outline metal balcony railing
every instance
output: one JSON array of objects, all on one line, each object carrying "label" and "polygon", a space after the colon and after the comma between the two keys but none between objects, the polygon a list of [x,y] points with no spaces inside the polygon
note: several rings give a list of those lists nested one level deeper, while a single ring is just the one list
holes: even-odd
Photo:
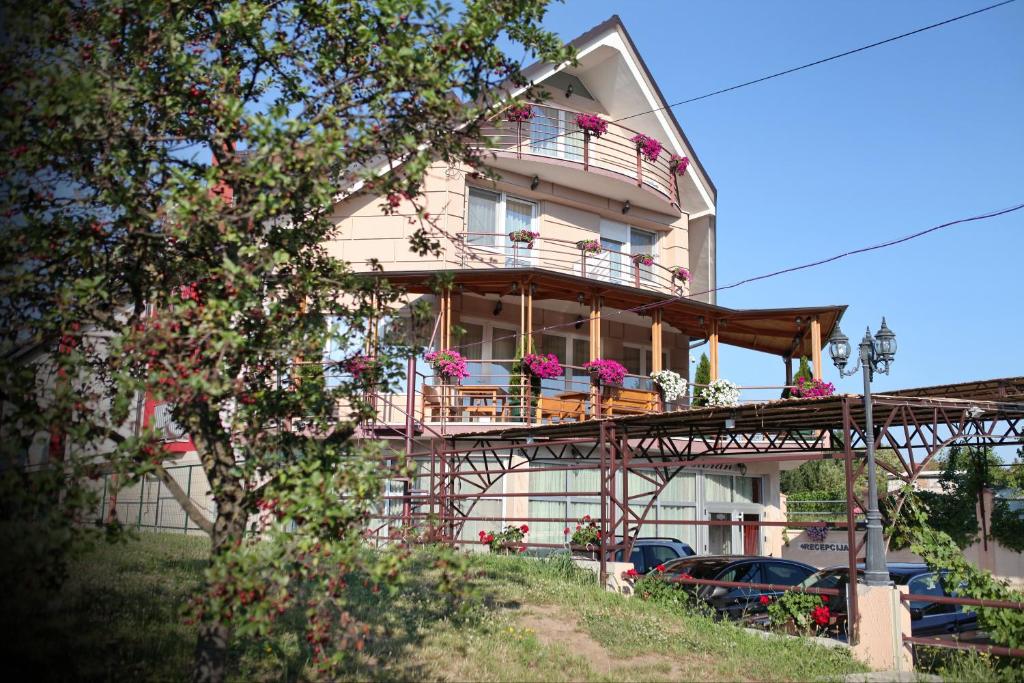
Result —
[{"label": "metal balcony railing", "polygon": [[607,131],[598,137],[584,131],[577,126],[575,118],[578,112],[551,105],[532,105],[533,118],[520,123],[495,120],[483,132],[490,137],[492,146],[501,153],[514,155],[517,159],[530,158],[542,158],[566,165],[576,166],[587,172],[593,172],[614,177],[651,191],[675,206],[679,204],[676,177],[670,165],[670,153],[664,149],[653,162],[645,157],[632,140],[640,132],[609,121]]},{"label": "metal balcony railing", "polygon": [[[454,259],[462,269],[515,268],[534,267],[676,295],[685,294],[685,282],[672,275],[675,269],[659,264],[656,255],[653,265],[644,265],[634,261],[634,255],[616,250],[603,248],[600,254],[588,253],[578,247],[575,241],[541,236],[534,239],[532,244],[514,241],[506,234],[494,232],[465,232],[454,235]],[[599,237],[587,239],[600,242]]]}]

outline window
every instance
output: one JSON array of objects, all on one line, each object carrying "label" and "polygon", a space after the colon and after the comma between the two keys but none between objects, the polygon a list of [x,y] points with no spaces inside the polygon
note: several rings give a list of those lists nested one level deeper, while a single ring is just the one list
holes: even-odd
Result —
[{"label": "window", "polygon": [[671,547],[666,545],[651,545],[644,548],[647,554],[647,566],[652,568],[678,558],[679,556],[675,550]]},{"label": "window", "polygon": [[533,106],[534,116],[529,123],[530,148],[532,153],[543,156],[552,157],[578,162],[582,162],[583,150],[583,135],[575,122],[575,113],[537,105]]},{"label": "window", "polygon": [[[616,221],[602,219],[600,226],[600,241],[605,253],[587,259],[587,274],[597,278],[607,278],[615,282],[630,284],[635,283],[634,270],[631,255],[640,254],[651,254],[657,264],[659,234],[633,227]],[[640,265],[641,282],[650,284],[654,282],[656,265],[646,266]]]},{"label": "window", "polygon": [[516,330],[476,322],[463,320],[460,325],[464,332],[458,340],[460,351],[467,360],[467,368],[471,374],[462,382],[467,385],[480,384],[491,384],[504,385],[508,383],[511,372],[511,362],[514,357],[517,338]]},{"label": "window", "polygon": [[[914,577],[908,583],[909,593],[914,594],[930,595],[940,597],[948,596],[938,576],[934,572]],[[916,600],[909,603],[910,608],[920,609],[925,615],[952,612],[959,608],[955,605],[948,605]]]},{"label": "window", "polygon": [[505,256],[505,265],[511,267],[532,265],[531,251],[518,246],[507,239],[507,234],[513,231],[527,229],[537,231],[538,211],[537,204],[501,193],[470,187],[466,227],[466,242],[476,251],[482,251]]},{"label": "window", "polygon": [[810,575],[810,571],[797,565],[791,565],[786,563],[772,562],[772,563],[762,563],[762,574],[765,583],[780,585],[797,585],[801,583]]}]

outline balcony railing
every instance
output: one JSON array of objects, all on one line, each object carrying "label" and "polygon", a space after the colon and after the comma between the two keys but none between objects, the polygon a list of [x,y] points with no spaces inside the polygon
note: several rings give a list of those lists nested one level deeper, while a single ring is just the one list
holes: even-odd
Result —
[{"label": "balcony railing", "polygon": [[582,168],[582,170],[616,177],[656,193],[678,207],[678,192],[675,175],[670,166],[670,153],[664,149],[653,162],[642,155],[633,139],[639,132],[609,121],[607,131],[598,137],[582,131],[577,125],[575,119],[577,112],[549,105],[533,105],[534,117],[519,124],[502,120],[492,122],[484,131],[492,140],[492,145],[505,154],[513,154],[518,159],[539,157]]},{"label": "balcony railing", "polygon": [[684,282],[673,275],[674,269],[655,262],[650,266],[634,262],[633,255],[612,249],[602,249],[601,254],[589,254],[578,247],[576,242],[564,239],[540,237],[534,239],[532,248],[525,243],[512,241],[506,234],[475,232],[454,234],[455,261],[464,269],[509,268],[535,267],[677,295],[684,294]]},{"label": "balcony railing", "polygon": [[[407,426],[415,425],[417,429],[438,436],[447,433],[452,426],[535,425],[583,421],[597,418],[656,413],[691,409],[692,395],[687,395],[670,402],[664,401],[650,377],[628,373],[621,386],[593,386],[588,370],[578,366],[563,365],[565,375],[561,378],[538,380],[512,372],[513,359],[466,360],[470,375],[458,384],[444,382],[432,374],[414,370],[412,393],[372,393],[371,398],[377,410],[375,429],[400,435]],[[741,388],[740,403],[760,403],[779,399],[785,386],[758,386]],[[702,389],[703,385],[690,384],[691,394]]]}]

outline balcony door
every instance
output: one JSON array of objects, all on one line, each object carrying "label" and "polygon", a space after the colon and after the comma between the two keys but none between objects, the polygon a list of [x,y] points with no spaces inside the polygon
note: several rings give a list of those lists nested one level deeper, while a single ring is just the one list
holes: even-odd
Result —
[{"label": "balcony door", "polygon": [[575,122],[575,112],[534,105],[534,116],[530,122],[530,149],[532,154],[582,163],[583,136]]},{"label": "balcony door", "polygon": [[[520,230],[531,230],[536,232],[539,219],[537,204],[501,193],[470,187],[469,192],[466,234],[467,262],[471,264],[479,258],[488,258],[505,267],[526,267],[534,264],[533,250],[527,249],[525,244],[513,244],[508,238],[509,233]],[[535,244],[534,249],[540,248]]]}]

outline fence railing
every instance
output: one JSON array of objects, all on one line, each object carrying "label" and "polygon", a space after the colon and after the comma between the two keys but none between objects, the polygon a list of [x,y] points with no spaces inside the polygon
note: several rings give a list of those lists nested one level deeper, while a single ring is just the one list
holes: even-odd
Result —
[{"label": "fence railing", "polygon": [[[200,534],[204,532],[188,516],[177,500],[160,480],[154,477],[146,477],[142,481],[126,485],[119,485],[117,474],[106,474],[97,483],[102,489],[96,518],[106,521],[116,518],[123,526],[138,529]],[[212,520],[216,514],[216,507],[213,502],[207,477],[200,464],[167,465],[166,469],[194,504],[206,513],[207,518]]]},{"label": "fence railing", "polygon": [[653,160],[644,155],[634,139],[639,131],[608,121],[607,131],[597,136],[580,129],[576,122],[577,112],[547,104],[533,106],[533,118],[519,123],[498,120],[485,127],[483,133],[489,137],[493,147],[503,153],[513,155],[517,158],[543,158],[559,164],[577,167],[586,172],[597,173],[617,178],[650,191],[672,204],[678,205],[678,190],[670,153],[665,149]]},{"label": "fence railing", "polygon": [[[455,260],[462,269],[515,268],[534,267],[676,295],[685,294],[685,281],[674,275],[676,268],[657,263],[657,254],[644,254],[654,257],[654,263],[646,266],[637,259],[642,255],[604,247],[598,253],[580,248],[577,241],[540,236],[530,242],[513,240],[510,233],[469,231],[453,235]],[[600,242],[599,238],[591,237],[580,242]]]}]

